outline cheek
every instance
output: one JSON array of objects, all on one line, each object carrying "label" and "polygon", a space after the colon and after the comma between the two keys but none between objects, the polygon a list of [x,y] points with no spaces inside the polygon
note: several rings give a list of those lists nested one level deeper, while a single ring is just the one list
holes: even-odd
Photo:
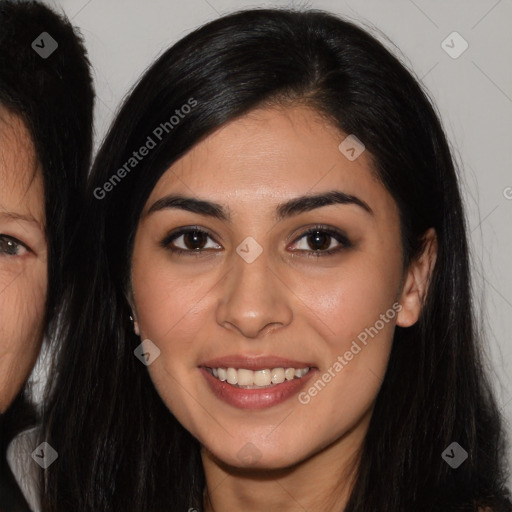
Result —
[{"label": "cheek", "polygon": [[318,335],[313,348],[320,354],[322,363],[318,377],[299,399],[303,405],[310,404],[307,408],[313,422],[315,414],[321,414],[331,418],[333,427],[337,420],[344,424],[351,418],[355,421],[360,414],[371,405],[377,394],[385,373],[391,349],[397,312],[400,307],[396,300],[401,275],[399,261],[385,260],[369,256],[355,255],[351,261],[333,271],[329,278],[305,279],[298,280],[295,285],[303,306],[302,311],[310,330]]},{"label": "cheek", "polygon": [[[305,313],[310,312],[309,317],[315,322],[316,328],[331,345],[343,344],[348,340],[354,339],[366,328],[373,326],[380,316],[390,309],[397,298],[401,276],[399,259],[393,257],[383,258],[368,250],[366,253],[352,253],[338,266],[328,273],[322,272],[314,276],[297,273],[292,288],[304,306]],[[385,332],[390,330],[386,321],[386,327],[378,329]]]},{"label": "cheek", "polygon": [[184,329],[188,330],[198,322],[193,320],[198,316],[204,307],[201,301],[206,292],[215,283],[211,276],[185,275],[168,263],[161,264],[157,261],[148,259],[142,260],[149,263],[142,265],[138,265],[135,259],[132,268],[132,284],[135,297],[137,316],[141,331],[141,336],[148,338],[158,345]]},{"label": "cheek", "polygon": [[190,270],[193,266],[188,267],[170,264],[165,258],[159,257],[144,248],[139,248],[135,244],[132,262],[132,283],[141,340],[150,339],[160,350],[160,356],[147,368],[157,391],[172,412],[181,411],[181,415],[187,415],[187,410],[182,406],[191,398],[184,389],[183,384],[196,377],[197,340],[207,338],[202,330],[212,317],[212,304],[207,290],[213,290],[220,276],[214,271],[198,275],[196,270]]},{"label": "cheek", "polygon": [[[203,304],[200,299],[210,287],[205,284],[208,277],[188,278],[176,270],[170,271],[170,265],[162,264],[155,259],[134,256],[132,267],[132,284],[135,298],[137,319],[139,324],[141,340],[150,339],[160,350],[160,355],[148,367],[148,371],[155,388],[170,411],[187,424],[192,421],[188,405],[191,394],[187,391],[189,382],[196,370],[192,362],[197,349],[193,341],[198,338],[198,333],[204,323],[202,313]],[[148,264],[139,265],[137,261],[144,261]]]},{"label": "cheek", "polygon": [[22,387],[29,375],[38,356],[42,341],[44,325],[44,312],[47,284],[45,265],[41,264],[23,270],[13,276],[11,272],[0,268],[0,287],[3,291],[0,295],[0,363],[0,410],[5,410]]}]

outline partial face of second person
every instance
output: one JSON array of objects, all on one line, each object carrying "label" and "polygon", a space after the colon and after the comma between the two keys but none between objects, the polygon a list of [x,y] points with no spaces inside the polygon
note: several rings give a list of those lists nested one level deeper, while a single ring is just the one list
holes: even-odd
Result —
[{"label": "partial face of second person", "polygon": [[45,229],[44,190],[42,173],[29,132],[21,119],[0,106],[0,412],[4,412],[19,392],[30,374],[39,353],[43,336],[45,302],[47,287],[47,251]]},{"label": "partial face of second person", "polygon": [[[424,284],[433,259],[423,258],[404,271],[398,209],[391,195],[374,176],[367,151],[351,162],[337,147],[346,136],[307,107],[258,109],[221,127],[171,166],[154,187],[139,220],[132,257],[132,303],[141,340],[150,339],[161,352],[148,368],[157,390],[173,414],[219,461],[236,467],[271,468],[285,468],[323,452],[354,453],[363,439],[388,362],[395,325],[411,326],[420,313]],[[300,387],[284,400],[259,392],[248,398],[221,390],[205,367],[213,360],[228,356],[256,359],[270,355],[290,362],[257,364],[255,370],[311,366]],[[277,207],[298,197],[337,191],[357,198],[370,209],[354,203],[323,205],[277,218]],[[164,198],[173,194],[221,204],[227,220],[170,206]],[[344,357],[360,334],[383,318],[380,327],[352,357]],[[304,395],[325,374],[331,375],[329,382],[315,392]],[[176,233],[186,227],[205,232],[188,234]],[[309,228],[318,228],[320,235],[305,235]],[[247,368],[247,363],[234,361],[234,368]],[[334,364],[343,357],[342,369]]]}]

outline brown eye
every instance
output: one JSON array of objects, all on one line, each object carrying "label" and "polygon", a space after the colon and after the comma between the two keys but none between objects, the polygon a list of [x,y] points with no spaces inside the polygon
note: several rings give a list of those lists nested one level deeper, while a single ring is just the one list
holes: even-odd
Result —
[{"label": "brown eye", "polygon": [[331,235],[324,233],[320,231],[315,231],[317,232],[307,235],[307,242],[313,250],[325,250],[329,249],[332,239]]},{"label": "brown eye", "polygon": [[212,248],[211,244],[210,247],[207,246],[208,240],[213,238],[206,231],[196,228],[186,228],[170,234],[161,242],[161,246],[173,252],[180,253],[188,253],[197,254],[212,249],[217,249],[221,248],[216,242]]},{"label": "brown eye", "polygon": [[309,256],[325,256],[332,255],[344,249],[351,247],[352,245],[348,238],[341,232],[329,227],[318,226],[308,230],[295,240],[293,250],[299,252],[305,253]]},{"label": "brown eye", "polygon": [[187,249],[194,250],[199,250],[203,249],[207,239],[207,235],[203,232],[197,231],[191,231],[183,235],[183,242]]}]

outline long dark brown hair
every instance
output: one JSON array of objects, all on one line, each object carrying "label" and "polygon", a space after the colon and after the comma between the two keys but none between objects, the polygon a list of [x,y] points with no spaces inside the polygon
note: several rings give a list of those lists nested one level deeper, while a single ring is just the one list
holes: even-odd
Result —
[{"label": "long dark brown hair", "polygon": [[[488,505],[497,512],[512,509],[505,484],[504,440],[498,408],[481,361],[478,335],[473,315],[465,220],[454,163],[440,121],[425,91],[394,55],[366,31],[331,14],[315,10],[255,9],[224,16],[199,28],[172,46],[149,68],[123,104],[97,156],[88,188],[87,206],[78,232],[76,253],[81,269],[74,284],[54,392],[46,416],[46,439],[59,453],[59,459],[46,470],[45,512],[203,510],[202,495],[205,483],[199,443],[182,427],[158,396],[145,368],[132,354],[140,340],[133,332],[124,291],[129,274],[132,245],[140,213],[155,184],[172,163],[223,124],[264,105],[301,103],[312,106],[343,132],[357,135],[375,159],[375,173],[396,201],[400,212],[403,252],[407,264],[420,254],[422,236],[430,226],[437,231],[439,250],[428,295],[419,322],[408,328],[396,328],[390,360],[365,441],[354,489],[345,512],[381,511],[386,512],[477,510],[476,506]],[[196,104],[148,155],[119,180],[109,181],[155,129],[192,97]],[[454,440],[468,452],[469,458],[455,470],[440,455]]]}]

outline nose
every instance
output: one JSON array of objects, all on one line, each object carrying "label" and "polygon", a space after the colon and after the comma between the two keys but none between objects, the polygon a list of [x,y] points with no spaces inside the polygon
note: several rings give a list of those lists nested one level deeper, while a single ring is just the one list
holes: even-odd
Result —
[{"label": "nose", "polygon": [[216,320],[222,327],[235,330],[247,338],[256,338],[261,337],[271,331],[291,324],[293,313],[290,302],[290,298],[293,294],[284,283],[282,278],[269,265],[269,259],[265,249],[257,259],[249,263],[237,254],[233,254],[233,264],[221,288],[221,298],[216,309]]}]

